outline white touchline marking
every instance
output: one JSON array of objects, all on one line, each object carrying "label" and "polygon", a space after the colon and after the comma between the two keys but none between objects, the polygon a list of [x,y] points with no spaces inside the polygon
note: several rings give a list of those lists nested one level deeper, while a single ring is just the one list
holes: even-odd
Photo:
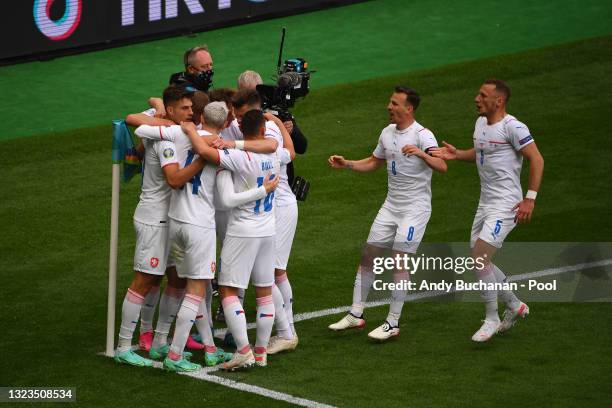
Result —
[{"label": "white touchline marking", "polygon": [[234,389],[259,395],[266,397],[287,402],[304,407],[317,408],[333,408],[333,406],[306,399],[293,396],[292,395],[275,391],[265,388],[236,381],[228,378],[211,375],[210,373],[218,370],[212,370],[207,372],[203,371],[188,373],[184,373],[184,375],[206,381],[211,382]]},{"label": "white touchline marking", "polygon": [[[508,281],[512,282],[521,281],[542,277],[555,275],[597,267],[612,265],[612,258],[602,260],[560,267],[552,268],[511,276],[508,277]],[[341,313],[350,311],[350,306],[341,306],[337,307],[310,312],[301,313],[294,316],[294,322],[304,321]],[[457,292],[454,289],[448,292],[444,291],[429,291],[408,295],[406,302],[436,297]],[[391,298],[365,303],[365,308],[370,308],[390,304]],[[227,329],[217,329],[214,336],[223,340]],[[255,323],[249,323],[247,328],[252,329],[256,327]]]},{"label": "white touchline marking", "polygon": [[[310,408],[336,408],[333,406],[329,405],[284,393],[257,386],[239,382],[228,378],[211,375],[213,373],[220,370],[218,367],[202,367],[202,369],[194,372],[184,372],[178,374],[194,378],[200,380],[218,384],[230,388],[263,396],[264,397],[287,402],[292,404]],[[153,368],[159,369],[163,369],[163,364],[158,361],[153,361]],[[105,352],[99,353],[99,355],[105,356]],[[137,351],[138,346],[134,347]]]},{"label": "white touchline marking", "polygon": [[[333,408],[333,406],[275,391],[265,388],[240,382],[211,374],[219,370],[217,367],[205,367],[196,372],[179,374],[221,385],[230,388],[263,396],[272,399],[279,400],[306,407],[321,408]],[[550,276],[597,267],[612,265],[612,258],[603,260],[578,264],[568,266],[553,268],[512,276],[507,279],[512,282],[527,280],[540,277]],[[298,322],[341,313],[349,311],[351,306],[343,306],[311,312],[302,313],[294,316],[294,321]],[[431,291],[408,295],[406,302],[446,295],[455,292],[455,289],[450,291]],[[370,308],[390,304],[391,298],[379,301],[367,302],[365,307]],[[227,329],[216,329],[215,337],[223,339]],[[154,368],[163,369],[162,363],[154,361]],[[248,329],[256,328],[255,323],[248,323]],[[105,355],[103,352],[98,354]]]}]

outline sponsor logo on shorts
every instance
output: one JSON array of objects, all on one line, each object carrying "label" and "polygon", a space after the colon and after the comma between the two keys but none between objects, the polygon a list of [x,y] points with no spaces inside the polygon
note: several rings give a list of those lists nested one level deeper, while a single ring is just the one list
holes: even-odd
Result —
[{"label": "sponsor logo on shorts", "polygon": [[167,148],[163,150],[163,156],[167,159],[174,157],[174,150],[170,148]]},{"label": "sponsor logo on shorts", "polygon": [[263,318],[264,317],[274,317],[274,314],[271,314],[261,313],[259,317]]},{"label": "sponsor logo on shorts", "polygon": [[234,312],[236,313],[234,314],[238,315],[246,313],[243,311],[245,310],[238,310]]},{"label": "sponsor logo on shorts", "polygon": [[157,267],[159,263],[159,259],[154,257],[152,259],[151,257],[150,263],[151,267],[155,268]]}]

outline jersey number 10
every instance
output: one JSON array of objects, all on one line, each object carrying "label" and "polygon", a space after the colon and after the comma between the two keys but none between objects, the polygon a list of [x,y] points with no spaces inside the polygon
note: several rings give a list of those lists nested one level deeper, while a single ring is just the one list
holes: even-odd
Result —
[{"label": "jersey number 10", "polygon": [[[264,199],[264,212],[269,212],[272,210],[273,206],[274,190],[273,192],[268,193]],[[258,199],[255,204],[254,210],[255,214],[260,214],[261,199]],[[262,186],[264,181],[264,177],[257,177],[258,188]],[[273,180],[275,176],[274,174],[269,175],[269,180]]]}]

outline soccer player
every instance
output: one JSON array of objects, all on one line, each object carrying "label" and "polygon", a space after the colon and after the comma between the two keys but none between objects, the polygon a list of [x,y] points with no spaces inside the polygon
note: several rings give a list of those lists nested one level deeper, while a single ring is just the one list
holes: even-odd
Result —
[{"label": "soccer player", "polygon": [[[150,351],[154,336],[153,329],[153,319],[160,297],[160,290],[159,286],[153,286],[145,298],[141,309],[140,330],[139,345],[141,350]],[[141,113],[131,114],[126,117],[126,122],[131,126],[138,127],[142,125],[157,126],[171,126],[177,124],[171,120],[166,118],[166,113],[163,100],[159,99],[159,103],[151,108]],[[206,93],[200,91],[196,91],[191,95],[192,107],[192,119],[197,126],[201,128],[201,120],[204,108],[208,103],[209,99]],[[177,297],[183,295],[179,292],[174,292],[170,286],[162,297],[162,302],[167,305],[169,296],[172,298],[171,303],[176,303]],[[188,345],[203,350],[204,346],[189,340]],[[145,144],[141,143],[138,147],[143,154]],[[154,103],[158,98],[150,98],[150,104],[153,99]],[[171,258],[169,266],[173,266],[173,261]]]},{"label": "soccer player", "polygon": [[[274,321],[275,309],[272,298],[272,287],[274,283],[275,226],[274,209],[274,195],[270,194],[263,200],[258,200],[238,207],[232,210],[225,240],[221,255],[222,266],[219,277],[219,282],[226,321],[237,345],[237,350],[231,361],[221,365],[222,369],[231,370],[256,364],[260,366],[267,366],[267,355],[266,351]],[[261,185],[265,178],[274,177],[269,173],[278,174],[279,168],[277,161],[288,162],[292,154],[286,149],[282,149],[275,154],[251,154],[237,150],[230,150],[203,152],[206,160],[219,160],[221,167],[231,170],[237,191],[243,191],[253,185]],[[254,354],[249,344],[243,307],[238,298],[238,289],[246,289],[250,278],[255,287],[257,302],[257,330]],[[266,131],[264,114],[258,110],[251,110],[244,114],[241,121],[241,127],[245,140],[263,139]],[[192,139],[193,125],[183,124],[185,130]],[[289,137],[285,130],[283,134]]]},{"label": "soccer player", "polygon": [[[506,282],[506,275],[492,262],[492,258],[516,224],[530,221],[543,174],[544,161],[527,126],[505,111],[510,95],[510,89],[506,83],[500,80],[491,79],[485,81],[480,88],[475,100],[478,115],[473,136],[474,147],[466,150],[461,150],[445,142],[443,147],[433,150],[432,155],[447,160],[459,160],[477,164],[481,187],[480,199],[472,227],[470,243],[473,258],[484,258],[484,268],[474,270],[482,285]],[[524,318],[529,312],[529,307],[517,298],[511,290],[482,290],[481,296],[485,304],[485,319],[482,326],[471,338],[476,342],[488,341],[495,333],[509,330],[519,318]],[[529,159],[530,167],[527,195],[523,198],[520,179],[523,157]],[[497,299],[499,295],[506,306],[503,321],[499,319]]]},{"label": "soccer player", "polygon": [[[275,354],[282,351],[295,349],[298,343],[298,339],[294,326],[292,304],[293,306],[293,294],[286,270],[297,225],[298,213],[297,202],[288,182],[287,167],[295,157],[295,151],[290,131],[283,122],[272,114],[266,113],[266,125],[265,138],[277,140],[280,155],[285,147],[290,153],[290,160],[281,163],[280,172],[281,180],[278,188],[275,192],[276,216],[275,251],[275,284],[272,291],[275,309],[275,322],[277,333],[271,340],[267,348],[267,354]],[[224,146],[232,148],[236,146],[242,135],[240,128],[242,118],[246,112],[261,109],[261,100],[258,93],[253,89],[243,89],[237,93],[233,101],[236,119],[228,131],[232,135],[233,141],[227,141]],[[243,304],[244,298],[244,290],[239,290],[238,296]]]},{"label": "soccer player", "polygon": [[[164,274],[168,274],[168,284],[160,311],[160,320],[170,319],[171,315],[176,314],[177,305],[182,297],[184,283],[179,279],[173,266],[167,266],[169,249],[168,240],[168,209],[170,204],[171,188],[180,188],[203,167],[204,163],[200,158],[182,169],[177,165],[175,144],[168,141],[153,141],[149,140],[145,142],[145,152],[140,200],[134,214],[134,223],[137,239],[134,260],[135,275],[122,305],[122,319],[118,344],[115,354],[115,361],[138,366],[152,366],[152,361],[138,355],[131,350],[132,337],[146,297],[153,287],[158,287]],[[164,92],[164,101],[168,109],[168,118],[177,122],[190,120],[192,115],[190,93],[181,88],[169,87]]]},{"label": "soccer player", "polygon": [[[338,322],[328,326],[332,330],[337,331],[353,328],[364,328],[363,308],[374,279],[372,268],[373,257],[382,256],[386,248],[392,248],[395,254],[415,254],[422,239],[431,213],[431,179],[433,170],[440,172],[447,172],[446,162],[429,154],[430,150],[438,145],[433,133],[414,120],[414,113],[420,104],[420,97],[414,89],[397,85],[387,106],[391,124],[382,130],[376,149],[370,157],[356,161],[347,160],[341,156],[334,155],[329,158],[329,163],[332,168],[346,168],[359,172],[375,171],[386,163],[388,176],[388,194],[372,225],[355,281],[351,311]],[[392,291],[392,300],[386,321],[367,335],[371,338],[381,342],[399,334],[399,319],[407,294],[406,290],[397,289]],[[393,275],[396,282],[408,280],[408,272],[397,269]]]}]

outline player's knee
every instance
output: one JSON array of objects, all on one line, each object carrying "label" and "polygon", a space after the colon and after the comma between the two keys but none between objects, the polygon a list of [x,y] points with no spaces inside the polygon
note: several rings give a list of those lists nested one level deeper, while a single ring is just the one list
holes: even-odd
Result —
[{"label": "player's knee", "polygon": [[255,287],[256,297],[259,298],[270,296],[272,295],[272,288],[271,286],[269,287]]}]

